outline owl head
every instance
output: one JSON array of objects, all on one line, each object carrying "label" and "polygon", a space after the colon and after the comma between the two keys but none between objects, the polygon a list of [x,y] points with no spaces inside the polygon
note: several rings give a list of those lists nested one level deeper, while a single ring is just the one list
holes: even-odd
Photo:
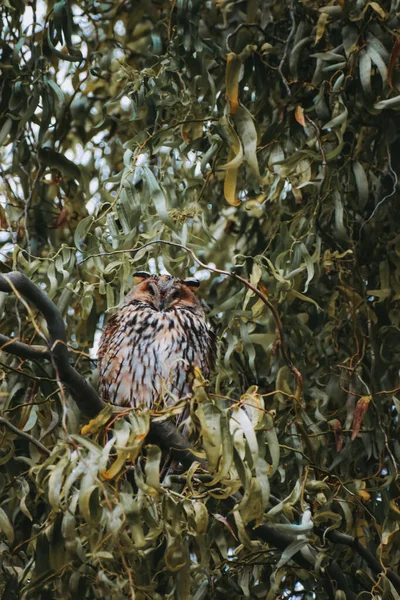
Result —
[{"label": "owl head", "polygon": [[182,280],[169,275],[155,275],[142,271],[134,273],[136,284],[126,298],[127,302],[137,301],[148,304],[153,309],[160,312],[167,312],[172,310],[185,309],[202,316],[204,313],[199,300],[195,293],[195,291],[200,285],[198,280],[193,278]]}]

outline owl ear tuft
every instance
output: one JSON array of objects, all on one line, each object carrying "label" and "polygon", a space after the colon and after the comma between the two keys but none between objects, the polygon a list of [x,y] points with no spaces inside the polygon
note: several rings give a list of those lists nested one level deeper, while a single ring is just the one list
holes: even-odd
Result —
[{"label": "owl ear tuft", "polygon": [[198,288],[199,288],[200,284],[200,282],[198,279],[194,278],[190,278],[183,280],[183,284],[189,287]]},{"label": "owl ear tuft", "polygon": [[137,283],[139,283],[148,278],[151,277],[151,274],[145,271],[138,271],[133,274],[133,276],[135,279]]}]

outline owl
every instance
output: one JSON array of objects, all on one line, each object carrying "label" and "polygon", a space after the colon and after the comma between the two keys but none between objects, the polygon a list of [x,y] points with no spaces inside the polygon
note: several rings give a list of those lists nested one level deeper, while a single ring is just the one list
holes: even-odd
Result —
[{"label": "owl", "polygon": [[208,378],[214,363],[216,346],[214,334],[206,321],[204,311],[194,290],[200,285],[197,279],[182,280],[168,275],[154,275],[144,272],[137,272],[134,276],[137,283],[126,297],[121,307],[109,318],[102,335],[99,348],[98,361],[101,397],[105,401],[128,407],[136,407],[142,404],[152,409],[163,408],[188,395],[192,389],[194,367],[199,367],[204,377]]}]

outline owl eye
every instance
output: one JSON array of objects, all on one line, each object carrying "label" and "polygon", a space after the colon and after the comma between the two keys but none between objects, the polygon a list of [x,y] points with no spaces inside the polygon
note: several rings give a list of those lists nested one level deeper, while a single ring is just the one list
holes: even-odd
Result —
[{"label": "owl eye", "polygon": [[177,288],[173,290],[172,290],[170,294],[169,295],[170,299],[176,299],[180,297],[181,297],[181,290]]},{"label": "owl eye", "polygon": [[198,279],[194,278],[188,278],[183,281],[183,282],[186,286],[190,287],[197,288],[200,286],[200,282]]},{"label": "owl eye", "polygon": [[157,285],[155,283],[149,282],[148,285],[148,291],[152,294],[150,295],[156,296],[157,294]]}]

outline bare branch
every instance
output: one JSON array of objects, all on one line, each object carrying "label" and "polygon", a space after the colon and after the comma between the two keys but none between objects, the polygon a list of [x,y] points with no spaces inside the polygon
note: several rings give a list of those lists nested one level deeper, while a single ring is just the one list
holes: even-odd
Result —
[{"label": "bare branch", "polygon": [[0,350],[19,357],[23,359],[32,360],[51,360],[51,354],[45,347],[39,346],[32,346],[18,341],[1,334],[0,335]]},{"label": "bare branch", "polygon": [[26,439],[31,443],[38,447],[41,452],[49,456],[51,453],[49,449],[47,448],[39,441],[31,435],[26,432],[20,430],[9,421],[3,417],[0,417],[0,425],[2,424],[19,436]]},{"label": "bare branch", "polygon": [[348,546],[357,552],[365,561],[375,574],[385,573],[386,576],[391,582],[400,594],[400,575],[389,569],[385,569],[381,563],[377,559],[368,548],[361,544],[357,538],[341,532],[337,530],[332,530],[325,533],[325,538],[336,544],[342,544]]},{"label": "bare branch", "polygon": [[171,453],[175,459],[176,459],[187,469],[195,462],[199,462],[204,469],[207,469],[207,462],[193,454],[191,445],[174,424],[170,421],[155,422],[151,422],[150,431],[148,438],[149,442],[157,443],[161,448],[161,449]]},{"label": "bare branch", "polygon": [[[72,366],[69,361],[65,324],[56,306],[41,289],[22,273],[16,272],[11,272],[6,275],[0,275],[0,291],[11,293],[14,288],[40,311],[46,321],[50,338],[48,342],[49,352],[58,376],[61,382],[66,385],[72,397],[83,412],[89,416],[95,416],[105,405],[94,389]],[[5,352],[10,346],[10,352],[27,359],[26,348],[22,348],[22,354],[16,351],[22,347],[16,346],[17,342],[2,347]]]}]

